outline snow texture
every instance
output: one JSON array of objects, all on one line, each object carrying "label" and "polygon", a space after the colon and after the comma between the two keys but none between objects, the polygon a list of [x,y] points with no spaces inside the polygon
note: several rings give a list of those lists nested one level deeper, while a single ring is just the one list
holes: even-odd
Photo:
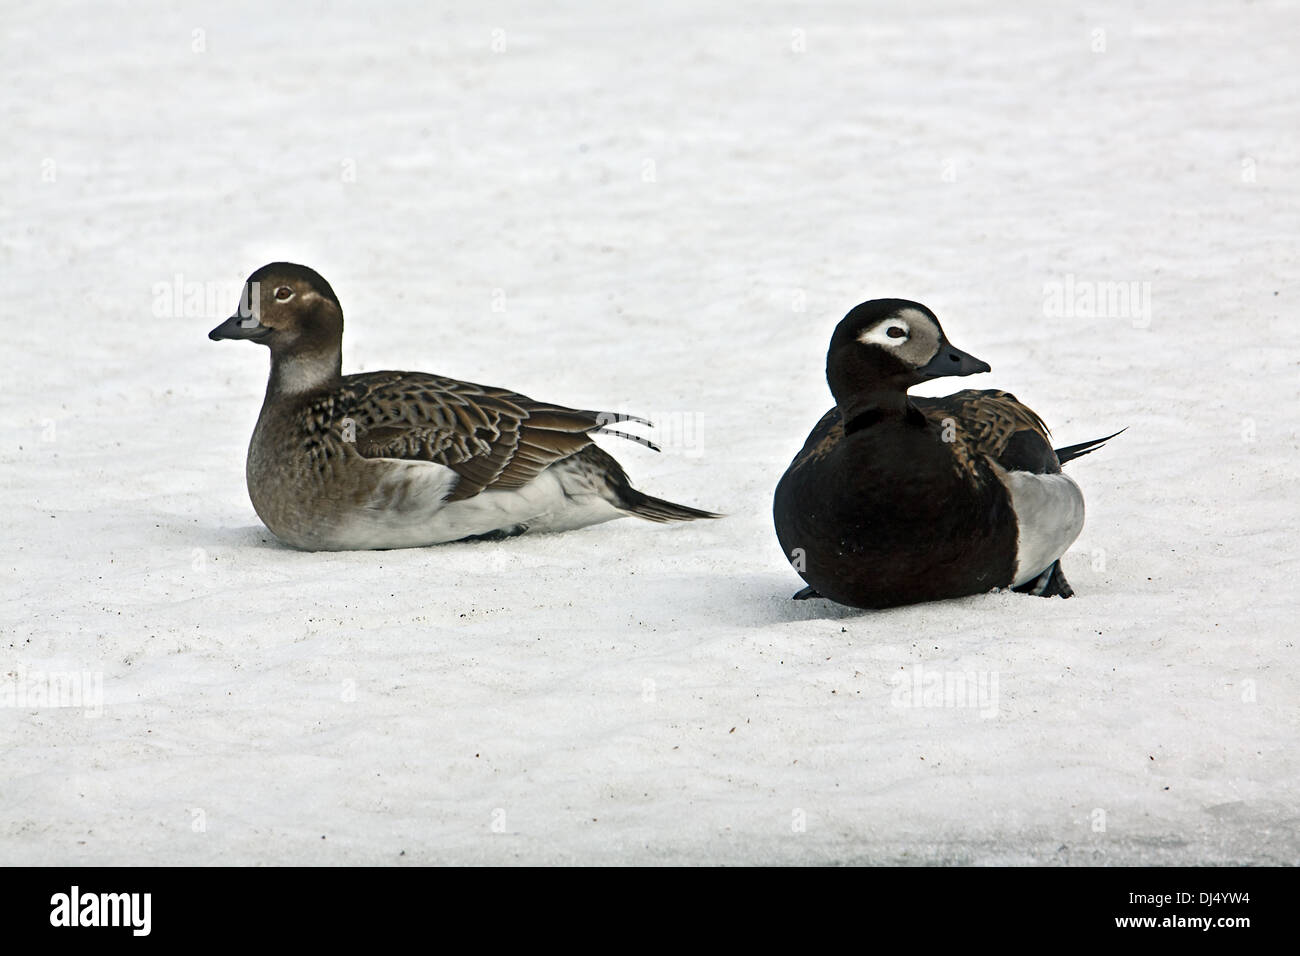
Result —
[{"label": "snow texture", "polygon": [[[1158,864],[1299,863],[1296,636],[1298,511],[1296,317],[1300,11],[1291,3],[736,3],[395,3],[376,9],[236,3],[8,5],[2,29],[0,193],[4,508],[0,622],[0,861],[11,864],[792,863]],[[326,275],[345,305],[344,371],[413,368],[511,388],[547,401],[649,415],[665,453],[602,437],[645,492],[728,514],[724,520],[663,527],[628,518],[572,533],[406,551],[314,554],[284,548],[256,521],[243,484],[244,457],[268,371],[260,347],[206,340],[252,269],[276,259],[304,262]],[[919,388],[1004,387],[1041,413],[1062,445],[1129,430],[1068,469],[1087,496],[1088,522],[1063,564],[1078,597],[1065,601],[1002,593],[875,613],[789,599],[802,584],[779,552],[769,513],[775,483],[830,400],[822,370],[831,329],[852,305],[888,295],[933,307],[953,343],[992,364],[993,373]],[[50,705],[69,686],[81,706]]]}]

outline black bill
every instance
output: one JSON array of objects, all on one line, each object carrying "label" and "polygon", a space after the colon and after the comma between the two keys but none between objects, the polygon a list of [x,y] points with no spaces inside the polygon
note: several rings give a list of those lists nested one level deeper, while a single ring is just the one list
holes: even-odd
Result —
[{"label": "black bill", "polygon": [[917,370],[918,374],[927,379],[946,376],[963,376],[991,371],[991,367],[985,362],[944,342],[934,357],[928,363]]}]

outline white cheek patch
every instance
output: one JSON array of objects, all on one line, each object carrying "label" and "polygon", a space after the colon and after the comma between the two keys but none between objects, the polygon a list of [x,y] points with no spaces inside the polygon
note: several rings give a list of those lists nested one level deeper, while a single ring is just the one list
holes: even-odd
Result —
[{"label": "white cheek patch", "polygon": [[[913,342],[919,347],[929,348],[926,340],[932,338],[934,347],[931,351],[931,357],[938,345],[938,333],[931,318],[915,308],[904,308],[859,334],[858,341],[865,345],[877,345],[892,349],[896,349]],[[904,335],[891,337],[888,333],[891,328],[900,329]]]},{"label": "white cheek patch", "polygon": [[[910,329],[908,325],[896,318],[892,317],[866,330],[862,331],[857,338],[860,343],[866,345],[877,345],[896,349],[909,341]],[[892,336],[888,334],[890,329],[901,329],[904,334],[900,336]]]},{"label": "white cheek patch", "polygon": [[901,320],[914,328],[927,327],[932,327],[934,323],[932,319],[924,313],[914,308],[902,308],[891,317],[891,320]]}]

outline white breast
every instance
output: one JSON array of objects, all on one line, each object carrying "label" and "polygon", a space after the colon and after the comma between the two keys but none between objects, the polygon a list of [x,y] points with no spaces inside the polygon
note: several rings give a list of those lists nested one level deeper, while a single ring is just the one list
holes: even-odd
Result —
[{"label": "white breast", "polygon": [[1082,493],[1077,484],[1065,474],[1043,474],[995,469],[1008,490],[1018,526],[1017,559],[1012,587],[1021,585],[1037,577],[1065,552],[1078,536],[1084,524],[1084,505]]}]

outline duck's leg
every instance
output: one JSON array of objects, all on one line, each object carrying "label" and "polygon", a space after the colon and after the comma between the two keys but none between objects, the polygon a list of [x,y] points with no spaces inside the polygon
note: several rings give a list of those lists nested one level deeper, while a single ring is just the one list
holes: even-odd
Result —
[{"label": "duck's leg", "polygon": [[1073,589],[1065,578],[1058,558],[1034,580],[1013,589],[1020,593],[1026,593],[1048,598],[1057,596],[1068,599],[1074,595]]},{"label": "duck's leg", "polygon": [[792,600],[804,600],[823,597],[811,586],[807,586],[802,589],[792,596]]}]

